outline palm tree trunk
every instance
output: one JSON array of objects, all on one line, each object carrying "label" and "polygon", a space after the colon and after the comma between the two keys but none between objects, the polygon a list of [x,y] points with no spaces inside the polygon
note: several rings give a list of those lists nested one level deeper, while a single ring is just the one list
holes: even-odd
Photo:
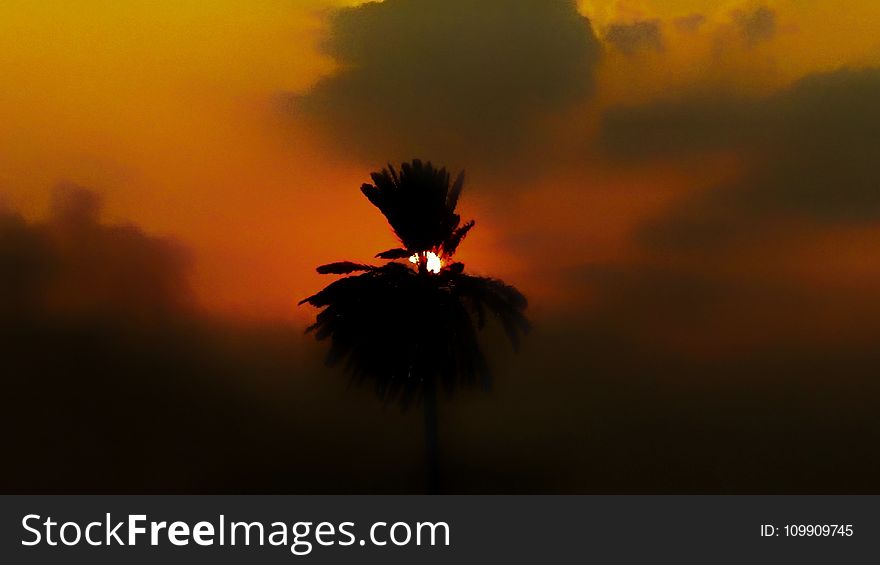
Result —
[{"label": "palm tree trunk", "polygon": [[427,482],[427,490],[428,494],[438,494],[440,490],[439,449],[437,414],[437,404],[436,391],[434,383],[429,383],[425,385],[423,401],[424,403],[424,425],[426,456]]}]

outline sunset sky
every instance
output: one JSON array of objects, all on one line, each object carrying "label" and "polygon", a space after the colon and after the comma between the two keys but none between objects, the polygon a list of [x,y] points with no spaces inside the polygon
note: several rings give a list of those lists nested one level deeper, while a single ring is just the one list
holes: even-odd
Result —
[{"label": "sunset sky", "polygon": [[314,268],[335,261],[378,262],[373,255],[397,245],[386,221],[358,190],[373,170],[418,158],[468,174],[458,212],[478,222],[456,254],[468,274],[496,276],[525,293],[532,330],[515,356],[492,323],[480,337],[494,378],[490,389],[462,391],[439,401],[440,444],[450,492],[773,492],[877,492],[880,473],[880,352],[880,3],[875,0],[631,0],[387,0],[375,4],[337,0],[97,0],[61,1],[3,0],[0,4],[0,360],[0,429],[6,430],[0,484],[19,492],[421,492],[423,461],[422,414],[378,402],[370,386],[347,387],[345,371],[322,364],[328,347],[303,332],[317,312],[296,303],[334,280]]},{"label": "sunset sky", "polygon": [[[463,214],[479,221],[460,254],[470,271],[496,275],[519,285],[530,296],[535,317],[578,311],[684,347],[715,348],[806,331],[803,339],[823,339],[872,326],[865,302],[879,303],[880,188],[876,171],[880,50],[880,4],[872,0],[838,3],[830,0],[708,1],[542,1],[388,0],[382,5],[328,0],[38,2],[7,0],[0,7],[0,194],[6,207],[35,222],[48,217],[53,187],[70,182],[101,194],[103,223],[135,225],[148,234],[173,238],[191,251],[190,283],[201,306],[212,312],[255,318],[306,319],[293,304],[323,283],[313,266],[340,258],[364,261],[395,243],[383,220],[357,190],[370,171],[416,156],[468,172]],[[854,312],[866,321],[853,328]]]}]

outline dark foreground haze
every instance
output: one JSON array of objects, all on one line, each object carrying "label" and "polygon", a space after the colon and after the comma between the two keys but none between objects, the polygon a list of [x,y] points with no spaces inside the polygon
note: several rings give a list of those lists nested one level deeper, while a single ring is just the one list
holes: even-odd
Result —
[{"label": "dark foreground haze", "polygon": [[[5,492],[420,492],[424,487],[421,418],[417,410],[403,413],[395,403],[380,404],[368,388],[347,387],[344,373],[323,368],[324,349],[308,340],[297,325],[224,322],[200,313],[192,306],[185,287],[186,253],[171,241],[149,237],[135,227],[109,227],[97,222],[94,194],[72,186],[59,189],[53,218],[34,225],[7,211],[0,224],[2,282],[3,448],[2,486]],[[498,376],[490,392],[467,391],[439,404],[443,489],[450,492],[774,492],[876,492],[880,458],[875,441],[880,431],[877,409],[879,356],[875,347],[778,349],[718,359],[663,352],[625,334],[627,321],[618,313],[613,319],[557,318],[542,320],[517,356],[509,356],[500,334],[489,339],[490,350],[502,352],[493,366]]]},{"label": "dark foreground haze", "polygon": [[[377,265],[376,252],[401,246],[383,218],[358,189],[376,170],[418,159],[467,175],[467,189],[456,213],[478,222],[454,256],[467,276],[502,280],[527,298],[531,330],[514,355],[502,328],[490,322],[478,341],[493,379],[491,388],[470,387],[437,399],[440,490],[447,492],[613,493],[880,493],[880,2],[819,0],[212,0],[81,0],[75,3],[1,0],[0,7],[0,490],[6,492],[330,492],[426,492],[426,455],[421,406],[379,401],[372,386],[350,384],[344,366],[325,368],[328,345],[304,334],[319,309],[295,304],[337,280],[314,267],[338,261]],[[352,294],[356,311],[368,312],[352,343],[387,345],[387,335],[413,332],[368,323],[375,309]],[[332,309],[321,329],[338,328]]]}]

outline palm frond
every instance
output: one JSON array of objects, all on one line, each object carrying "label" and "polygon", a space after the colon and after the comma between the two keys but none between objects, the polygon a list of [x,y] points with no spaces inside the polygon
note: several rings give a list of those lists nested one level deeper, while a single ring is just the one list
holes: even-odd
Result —
[{"label": "palm frond", "polygon": [[400,248],[395,248],[377,254],[375,258],[379,258],[388,260],[405,259],[410,257],[413,253],[406,249]]},{"label": "palm frond", "polygon": [[320,266],[315,270],[320,274],[348,274],[359,271],[367,271],[375,269],[373,266],[346,261],[336,262]]},{"label": "palm frond", "polygon": [[455,279],[455,290],[457,295],[467,303],[475,314],[479,322],[484,319],[487,311],[500,321],[515,351],[519,349],[521,337],[530,331],[530,324],[525,315],[528,300],[516,288],[496,279],[462,275]]},{"label": "palm frond", "polygon": [[475,222],[472,220],[454,230],[449,237],[443,244],[444,253],[450,256],[454,255],[461,242],[467,234],[474,226]]},{"label": "palm frond", "polygon": [[465,174],[463,170],[457,177],[455,182],[449,191],[446,202],[446,206],[449,212],[454,212],[457,206],[458,201],[463,188]]},{"label": "palm frond", "polygon": [[464,175],[460,173],[450,189],[450,176],[445,168],[436,168],[429,162],[415,160],[410,163],[402,163],[399,173],[392,165],[370,176],[374,184],[365,184],[360,188],[367,199],[382,212],[396,234],[410,254],[439,248],[453,236],[461,221],[455,210],[463,187]]}]

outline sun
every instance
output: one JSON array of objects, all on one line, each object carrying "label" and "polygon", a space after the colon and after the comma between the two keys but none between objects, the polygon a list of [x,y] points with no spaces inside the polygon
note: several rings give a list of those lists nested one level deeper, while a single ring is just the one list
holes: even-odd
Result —
[{"label": "sun", "polygon": [[441,257],[433,252],[429,251],[427,252],[417,253],[408,258],[410,262],[418,266],[424,259],[426,271],[433,274],[439,274],[442,268],[443,264]]}]

